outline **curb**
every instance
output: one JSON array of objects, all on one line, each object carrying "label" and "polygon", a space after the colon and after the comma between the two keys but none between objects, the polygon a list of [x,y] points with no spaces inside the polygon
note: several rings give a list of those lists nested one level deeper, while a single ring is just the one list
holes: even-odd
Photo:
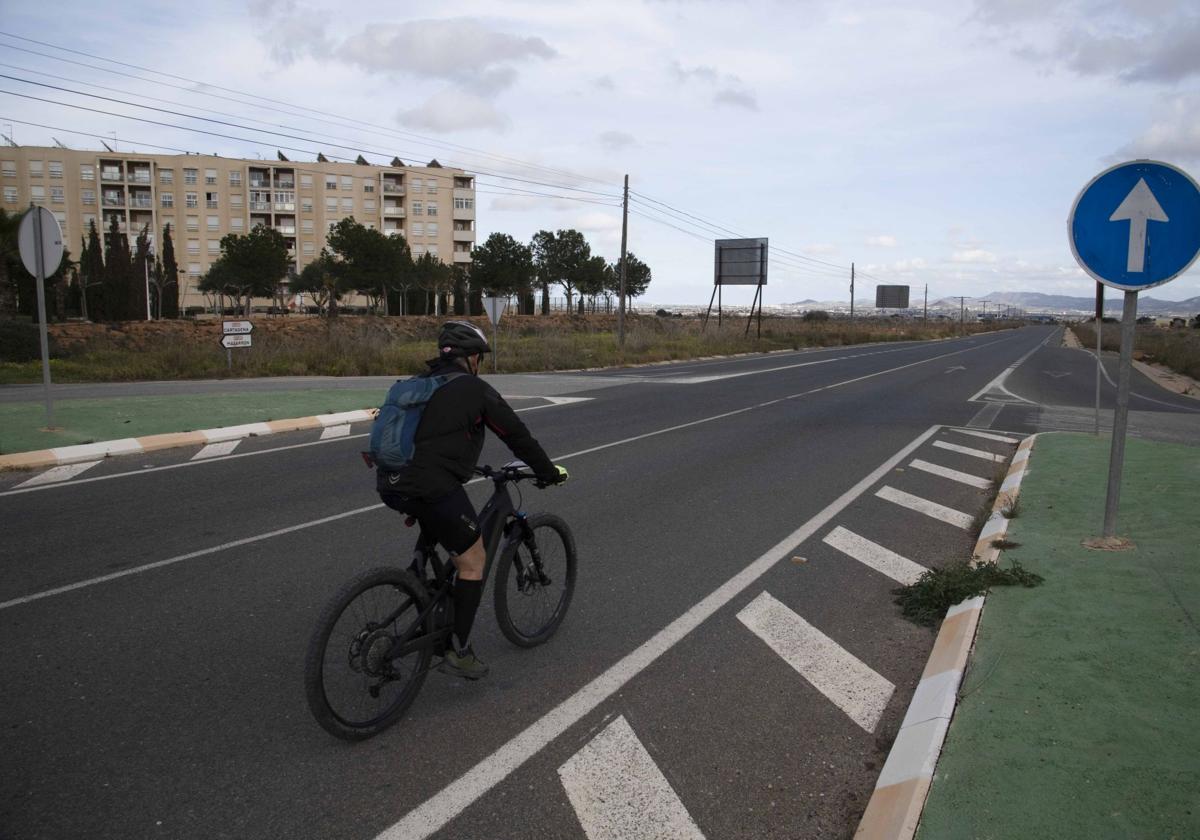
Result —
[{"label": "curb", "polygon": [[50,467],[96,460],[119,455],[135,454],[189,445],[200,445],[279,433],[337,426],[374,419],[377,409],[363,409],[300,418],[247,424],[181,433],[167,433],[88,444],[75,445],[0,456],[0,470]]},{"label": "curb", "polygon": [[[978,596],[951,607],[945,616],[921,678],[855,834],[855,840],[911,840],[917,829],[939,756],[956,704],[958,689],[964,673],[986,596]],[[974,559],[975,563],[995,562],[1000,552],[991,542],[1006,533],[1008,520],[1001,512],[1015,502],[1037,434],[1021,441],[993,507],[993,511],[976,544]]]}]

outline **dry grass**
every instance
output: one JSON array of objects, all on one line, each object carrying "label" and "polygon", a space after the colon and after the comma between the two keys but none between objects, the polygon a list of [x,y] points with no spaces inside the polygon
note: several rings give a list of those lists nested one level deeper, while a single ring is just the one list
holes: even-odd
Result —
[{"label": "dry grass", "polygon": [[[1189,328],[1169,328],[1152,325],[1137,325],[1135,335],[1135,354],[1140,360],[1164,365],[1170,369],[1196,379],[1200,379],[1200,330]],[[1118,352],[1120,348],[1120,324],[1104,324],[1101,337],[1103,349]],[[1094,350],[1097,341],[1093,323],[1085,323],[1070,326],[1085,348]]]}]

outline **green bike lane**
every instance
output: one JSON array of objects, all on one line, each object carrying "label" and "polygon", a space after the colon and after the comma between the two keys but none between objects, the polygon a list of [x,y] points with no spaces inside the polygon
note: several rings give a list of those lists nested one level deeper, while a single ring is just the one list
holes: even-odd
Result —
[{"label": "green bike lane", "polygon": [[1176,838],[1200,836],[1200,731],[1196,700],[1200,692],[1200,566],[1200,521],[1195,513],[1200,485],[1200,448],[1130,439],[1127,444],[1118,533],[1133,540],[1135,549],[1120,552],[1088,550],[1081,542],[1100,533],[1103,518],[1109,439],[1075,434],[1045,434],[1038,439],[1021,491],[1019,513],[1009,524],[1008,538],[1019,544],[1003,553],[1046,579],[1038,589],[996,588],[987,597],[972,657],[917,835],[920,840],[951,838]]}]

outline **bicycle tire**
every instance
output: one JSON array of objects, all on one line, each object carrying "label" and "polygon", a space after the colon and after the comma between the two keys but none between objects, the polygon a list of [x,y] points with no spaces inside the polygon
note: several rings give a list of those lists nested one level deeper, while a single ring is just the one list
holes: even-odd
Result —
[{"label": "bicycle tire", "polygon": [[[310,710],[321,727],[334,736],[347,741],[365,740],[396,723],[418,694],[428,671],[433,648],[425,647],[414,651],[403,659],[411,665],[411,671],[401,678],[392,677],[399,669],[396,664],[379,658],[379,652],[389,649],[394,634],[408,632],[430,600],[423,584],[410,571],[394,568],[374,568],[360,574],[345,584],[323,609],[308,645],[305,662],[305,693]],[[367,712],[367,717],[352,717],[345,706],[363,698],[377,699],[388,688],[389,698],[378,704],[378,712]],[[403,614],[385,627],[371,624],[372,618],[386,618],[389,611],[401,609]],[[330,686],[337,681],[339,696],[335,702],[330,696]],[[431,615],[416,632],[430,632]],[[380,695],[370,694],[373,679]],[[345,630],[335,633],[345,618]],[[389,597],[396,598],[394,606],[388,603]],[[368,597],[371,592],[379,592],[373,599]],[[351,681],[360,685],[346,688]],[[348,669],[349,673],[330,673]],[[346,668],[335,668],[340,662]]]},{"label": "bicycle tire", "polygon": [[[529,516],[527,522],[542,558],[543,570],[551,581],[549,587],[525,574],[532,561],[528,546],[521,540],[508,547],[497,563],[494,599],[497,621],[504,636],[516,646],[533,647],[549,639],[564,619],[572,598],[577,575],[577,554],[573,536],[567,524],[557,515],[541,513]],[[532,606],[535,617],[528,621],[518,617],[517,613]]]}]

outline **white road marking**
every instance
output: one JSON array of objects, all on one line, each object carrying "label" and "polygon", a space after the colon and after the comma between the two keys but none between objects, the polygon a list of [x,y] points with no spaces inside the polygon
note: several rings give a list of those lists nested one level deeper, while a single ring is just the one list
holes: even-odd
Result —
[{"label": "white road marking", "polygon": [[196,461],[219,457],[223,457],[232,453],[238,446],[242,442],[242,438],[237,439],[207,444],[189,460]]},{"label": "white road marking", "polygon": [[595,398],[581,397],[540,397],[546,400],[552,405],[563,405],[589,401],[593,400]]},{"label": "white road marking", "polygon": [[1007,460],[1006,456],[996,454],[982,450],[967,447],[949,443],[942,441],[934,441],[933,446],[939,448],[997,463]]},{"label": "white road marking", "polygon": [[997,391],[1014,401],[1036,406],[1037,403],[1014,394],[1005,387],[1005,381],[1014,371],[1040,348],[1046,345],[1050,338],[1058,335],[1058,331],[1054,330],[1045,339],[1007,368],[970,398],[967,402],[975,402],[991,391]]},{"label": "white road marking", "polygon": [[351,429],[350,424],[343,424],[341,425],[329,426],[323,429],[319,440],[327,440],[348,437]]},{"label": "white road marking", "polygon": [[894,685],[851,654],[796,613],[764,591],[736,616],[822,694],[836,705],[868,733],[873,733],[895,689]]},{"label": "white road marking", "polygon": [[624,717],[620,716],[558,769],[559,776],[586,836],[591,840],[704,840],[704,836]]},{"label": "white road marking", "polygon": [[973,526],[973,517],[969,515],[931,501],[885,485],[874,494],[878,497],[887,500],[912,510],[967,530]]},{"label": "white road marking", "polygon": [[928,473],[952,480],[980,489],[987,490],[993,485],[991,480],[929,462],[919,459],[914,459],[910,464],[910,466]]},{"label": "white road marking", "polygon": [[379,835],[379,840],[422,840],[439,830],[534,755],[616,692],[718,610],[743,591],[803,542],[824,526],[937,432],[940,427],[933,426],[832,502],[815,516],[720,587],[494,752]]},{"label": "white road marking", "polygon": [[1010,444],[1019,444],[1020,440],[1016,438],[984,432],[966,429],[948,429],[952,432]]},{"label": "white road marking", "polygon": [[871,568],[905,585],[912,584],[926,572],[926,568],[882,546],[856,534],[839,525],[823,538],[823,542]]},{"label": "white road marking", "polygon": [[97,460],[54,467],[15,486],[18,488],[31,488],[66,481],[97,465],[101,461]]}]

